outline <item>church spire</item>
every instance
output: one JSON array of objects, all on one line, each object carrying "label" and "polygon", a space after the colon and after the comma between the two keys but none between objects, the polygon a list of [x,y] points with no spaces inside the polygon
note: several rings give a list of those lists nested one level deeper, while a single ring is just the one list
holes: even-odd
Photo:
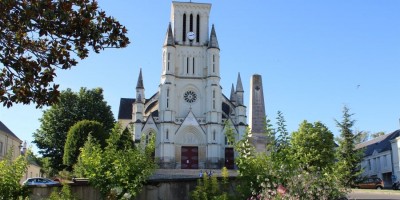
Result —
[{"label": "church spire", "polygon": [[215,48],[219,49],[219,47],[217,37],[214,26],[214,25],[213,23],[211,31],[210,38],[208,46],[208,48]]},{"label": "church spire", "polygon": [[230,97],[230,101],[235,102],[236,102],[235,93],[234,85],[232,82],[231,92]]},{"label": "church spire", "polygon": [[137,83],[136,89],[144,89],[142,75],[142,70],[140,67],[140,71]]},{"label": "church spire", "polygon": [[244,92],[241,79],[240,74],[239,72],[238,74],[237,83],[236,88],[236,92]]},{"label": "church spire", "polygon": [[167,32],[166,33],[165,41],[164,42],[164,46],[175,46],[175,44],[172,30],[171,26],[171,22],[170,21]]}]

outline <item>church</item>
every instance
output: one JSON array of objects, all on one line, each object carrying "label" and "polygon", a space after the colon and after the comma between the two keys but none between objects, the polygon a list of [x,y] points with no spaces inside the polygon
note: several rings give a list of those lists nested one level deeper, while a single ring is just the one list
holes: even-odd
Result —
[{"label": "church", "polygon": [[211,4],[207,3],[179,2],[173,1],[171,8],[171,17],[168,25],[162,49],[162,58],[161,77],[158,92],[146,98],[144,82],[145,74],[140,70],[137,82],[135,98],[121,98],[118,116],[118,121],[125,127],[132,127],[134,140],[146,144],[151,136],[155,134],[155,158],[160,168],[179,169],[219,169],[225,166],[229,169],[233,169],[235,154],[232,146],[225,136],[226,129],[232,129],[238,139],[244,135],[247,125],[246,107],[243,102],[244,92],[240,75],[238,74],[236,85],[232,84],[231,91],[228,97],[222,93],[220,67],[220,49],[214,25],[210,26],[209,21]]}]

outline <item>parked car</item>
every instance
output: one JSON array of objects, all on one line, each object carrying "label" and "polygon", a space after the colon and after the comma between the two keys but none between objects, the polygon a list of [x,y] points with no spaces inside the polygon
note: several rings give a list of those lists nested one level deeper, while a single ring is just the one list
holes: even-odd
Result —
[{"label": "parked car", "polygon": [[360,182],[355,185],[355,188],[366,189],[383,189],[384,187],[384,183],[382,179],[377,177],[369,177],[371,178],[366,178],[366,179]]},{"label": "parked car", "polygon": [[34,186],[57,186],[61,185],[60,182],[58,182],[45,178],[38,177],[34,178],[29,178],[23,182],[23,185]]}]

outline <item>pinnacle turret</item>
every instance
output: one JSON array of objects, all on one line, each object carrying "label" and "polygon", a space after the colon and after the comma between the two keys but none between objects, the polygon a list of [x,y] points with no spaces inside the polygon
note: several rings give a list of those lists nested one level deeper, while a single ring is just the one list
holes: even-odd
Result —
[{"label": "pinnacle turret", "polygon": [[168,29],[166,33],[165,41],[164,42],[164,46],[175,46],[175,43],[173,34],[171,26],[171,23],[169,23]]},{"label": "pinnacle turret", "polygon": [[212,27],[209,41],[208,48],[215,48],[219,49],[219,46],[216,33],[215,30],[214,25],[213,23]]},{"label": "pinnacle turret", "polygon": [[136,89],[144,89],[142,75],[142,71],[140,67],[140,71],[137,83]]},{"label": "pinnacle turret", "polygon": [[230,97],[230,101],[232,102],[236,102],[236,97],[235,93],[234,84],[232,84]]},{"label": "pinnacle turret", "polygon": [[236,92],[244,92],[241,79],[240,74],[239,72],[238,74],[237,83],[236,88]]}]

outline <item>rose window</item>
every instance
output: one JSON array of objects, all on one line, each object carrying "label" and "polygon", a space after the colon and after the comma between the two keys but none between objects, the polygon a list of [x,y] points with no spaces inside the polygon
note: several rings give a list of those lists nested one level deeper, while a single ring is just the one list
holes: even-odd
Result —
[{"label": "rose window", "polygon": [[190,91],[185,92],[184,97],[185,101],[189,103],[192,103],[196,101],[197,97],[196,93],[192,91],[188,90]]}]

